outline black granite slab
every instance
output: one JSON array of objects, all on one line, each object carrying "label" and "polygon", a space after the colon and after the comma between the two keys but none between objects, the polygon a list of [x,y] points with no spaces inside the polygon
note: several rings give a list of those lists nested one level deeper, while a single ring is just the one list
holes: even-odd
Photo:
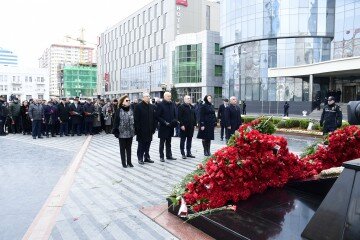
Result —
[{"label": "black granite slab", "polygon": [[[278,239],[282,239],[286,240],[293,239],[301,239],[301,234],[335,181],[335,179],[314,179],[306,181],[290,183],[285,188],[279,189],[270,189],[261,194],[252,195],[248,200],[239,202],[235,211],[222,211],[204,215],[188,221],[188,222],[216,239],[253,239],[257,240]],[[170,209],[173,213],[177,214],[176,208],[174,212]]]}]

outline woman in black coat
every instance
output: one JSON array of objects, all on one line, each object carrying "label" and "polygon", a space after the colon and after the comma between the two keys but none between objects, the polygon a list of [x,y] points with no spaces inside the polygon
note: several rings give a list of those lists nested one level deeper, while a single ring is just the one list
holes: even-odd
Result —
[{"label": "woman in black coat", "polygon": [[204,150],[204,155],[206,156],[210,156],[211,154],[210,152],[211,140],[214,140],[214,129],[217,123],[215,112],[214,108],[211,102],[213,100],[212,99],[211,95],[206,95],[204,99],[204,104],[201,105],[200,110],[200,126],[197,138],[202,139],[203,146]]},{"label": "woman in black coat", "polygon": [[28,101],[25,100],[22,105],[20,109],[21,117],[22,121],[22,125],[23,133],[24,135],[32,133],[31,132],[31,121],[28,113],[29,111],[29,106]]}]

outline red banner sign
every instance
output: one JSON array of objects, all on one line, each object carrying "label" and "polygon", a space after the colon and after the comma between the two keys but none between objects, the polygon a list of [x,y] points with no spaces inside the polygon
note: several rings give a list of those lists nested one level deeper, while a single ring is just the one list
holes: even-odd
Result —
[{"label": "red banner sign", "polygon": [[188,1],[186,0],[176,0],[176,5],[181,5],[187,7],[188,7]]}]

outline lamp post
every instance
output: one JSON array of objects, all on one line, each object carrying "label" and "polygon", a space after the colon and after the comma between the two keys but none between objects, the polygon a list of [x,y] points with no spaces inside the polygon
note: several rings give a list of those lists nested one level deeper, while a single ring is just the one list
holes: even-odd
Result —
[{"label": "lamp post", "polygon": [[243,101],[242,100],[242,87],[241,78],[242,78],[241,74],[241,70],[242,64],[240,63],[242,63],[241,59],[242,55],[242,50],[243,44],[239,44],[241,45],[238,47],[239,65],[238,64],[239,72],[239,100]]},{"label": "lamp post", "polygon": [[151,64],[148,68],[149,76],[150,80],[149,78],[149,94],[151,98],[151,89],[152,81],[151,83],[152,79],[151,76],[152,70],[152,66]]}]

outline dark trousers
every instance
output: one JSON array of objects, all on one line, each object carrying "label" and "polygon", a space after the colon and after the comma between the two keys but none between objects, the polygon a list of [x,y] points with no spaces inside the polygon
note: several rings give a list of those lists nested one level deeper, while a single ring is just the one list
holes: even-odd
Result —
[{"label": "dark trousers", "polygon": [[190,155],[191,154],[192,138],[193,137],[181,137],[180,142],[180,146],[181,154],[184,155],[185,155],[185,150],[184,152],[185,146],[185,142],[186,140],[186,145],[187,155]]},{"label": "dark trousers", "polygon": [[221,124],[221,129],[220,136],[222,140],[224,138],[225,126],[226,125]]},{"label": "dark trousers", "polygon": [[93,122],[91,121],[85,121],[85,134],[92,134],[93,124]]},{"label": "dark trousers", "polygon": [[32,123],[32,136],[34,137],[39,136],[37,137],[41,137],[41,132],[42,120],[33,120]]},{"label": "dark trousers", "polygon": [[132,137],[130,138],[119,138],[120,153],[122,165],[125,166],[129,164],[131,164],[131,150],[132,142],[133,138]]},{"label": "dark trousers", "polygon": [[55,131],[54,126],[53,124],[45,124],[45,135],[48,136],[49,136],[49,134],[50,132],[53,137],[55,135]]},{"label": "dark trousers", "polygon": [[67,135],[68,135],[68,122],[64,122],[60,123],[60,136]]},{"label": "dark trousers", "polygon": [[5,133],[5,128],[4,130],[5,125],[6,117],[1,117],[0,115],[0,135],[4,135]]},{"label": "dark trousers", "polygon": [[164,146],[166,143],[166,158],[170,158],[172,157],[171,146],[171,137],[167,138],[160,138],[160,143],[159,148],[160,158],[164,158]]},{"label": "dark trousers", "polygon": [[138,160],[142,161],[145,160],[150,160],[149,149],[150,149],[151,141],[147,142],[138,141],[138,147],[137,152]]},{"label": "dark trousers", "polygon": [[236,130],[234,129],[227,129],[226,127],[226,140],[229,140],[232,135],[234,134]]},{"label": "dark trousers", "polygon": [[12,119],[11,127],[12,133],[21,133],[21,120],[20,116],[13,116]]},{"label": "dark trousers", "polygon": [[76,134],[75,133],[76,130],[77,135],[81,135],[81,123],[74,123],[73,121],[72,128],[72,135]]}]

